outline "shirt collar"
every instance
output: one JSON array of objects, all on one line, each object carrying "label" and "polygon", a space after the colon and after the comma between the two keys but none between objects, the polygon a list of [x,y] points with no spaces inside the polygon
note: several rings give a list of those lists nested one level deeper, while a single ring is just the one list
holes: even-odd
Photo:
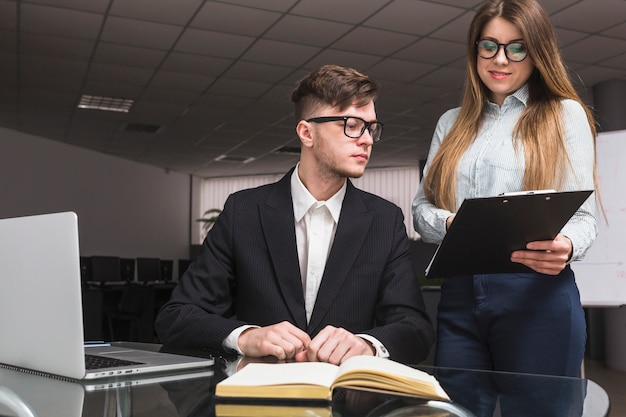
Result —
[{"label": "shirt collar", "polygon": [[502,107],[508,106],[512,105],[514,100],[526,107],[529,96],[529,91],[528,84],[524,84],[524,85],[510,95],[506,97],[503,103]]},{"label": "shirt collar", "polygon": [[510,96],[515,98],[519,101],[525,106],[526,106],[529,96],[529,89],[528,84],[525,84]]},{"label": "shirt collar", "polygon": [[[513,99],[520,103],[526,107],[529,96],[529,89],[528,84],[525,84],[513,93],[505,98],[502,107],[507,106]],[[495,108],[499,108],[501,107],[487,99],[487,103],[491,106]]]},{"label": "shirt collar", "polygon": [[[295,221],[299,222],[311,207],[317,203],[317,201],[306,188],[298,176],[298,164],[291,175],[291,190],[293,202]],[[343,202],[347,188],[347,182],[346,180],[340,190],[329,199],[324,202],[335,222],[338,223],[339,218]]]}]

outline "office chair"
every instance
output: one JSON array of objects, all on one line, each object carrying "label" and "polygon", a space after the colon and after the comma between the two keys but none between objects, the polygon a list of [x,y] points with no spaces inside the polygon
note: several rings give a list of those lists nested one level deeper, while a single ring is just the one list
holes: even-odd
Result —
[{"label": "office chair", "polygon": [[149,286],[129,283],[125,285],[115,310],[107,313],[107,318],[109,330],[110,340],[115,341],[119,335],[120,331],[115,329],[115,324],[124,324],[123,328],[127,330],[126,335],[120,340],[129,341],[143,341],[142,325],[148,316],[152,320],[153,298],[153,289]]}]

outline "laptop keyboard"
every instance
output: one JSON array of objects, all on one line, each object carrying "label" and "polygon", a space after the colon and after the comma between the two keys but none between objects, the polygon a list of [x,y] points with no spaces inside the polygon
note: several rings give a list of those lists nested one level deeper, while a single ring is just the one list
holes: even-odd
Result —
[{"label": "laptop keyboard", "polygon": [[85,354],[85,365],[87,370],[92,370],[105,368],[125,366],[132,365],[137,365],[144,364],[141,362],[137,362],[102,356],[97,355]]}]

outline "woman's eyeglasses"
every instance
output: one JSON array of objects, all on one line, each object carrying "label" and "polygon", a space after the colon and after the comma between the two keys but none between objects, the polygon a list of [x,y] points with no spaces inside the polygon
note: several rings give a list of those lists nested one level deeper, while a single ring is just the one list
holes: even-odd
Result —
[{"label": "woman's eyeglasses", "polygon": [[504,48],[505,55],[507,59],[513,62],[519,62],[524,60],[527,56],[528,52],[526,46],[523,42],[512,42],[505,44],[499,43],[493,40],[487,39],[483,39],[476,42],[478,54],[481,58],[488,59],[492,59],[498,54],[500,47]]}]

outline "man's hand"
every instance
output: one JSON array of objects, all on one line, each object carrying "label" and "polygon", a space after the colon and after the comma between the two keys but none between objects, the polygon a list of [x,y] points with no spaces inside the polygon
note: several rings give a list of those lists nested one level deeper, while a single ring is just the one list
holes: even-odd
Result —
[{"label": "man's hand", "polygon": [[259,357],[271,355],[281,360],[289,359],[293,359],[298,352],[304,351],[311,341],[308,334],[287,321],[265,327],[247,329],[239,336],[238,343],[239,347],[245,355],[253,357]]},{"label": "man's hand", "polygon": [[296,361],[314,361],[327,362],[338,365],[353,356],[360,355],[374,355],[375,351],[370,343],[342,328],[333,327],[329,325],[316,335],[308,345],[307,350],[299,353],[295,356]]},{"label": "man's hand", "polygon": [[570,257],[573,249],[571,241],[566,237],[560,234],[552,241],[541,241],[531,242],[526,245],[526,250],[514,251],[511,256],[511,261],[523,264],[540,273],[552,275],[557,275],[565,268],[566,264]]}]

